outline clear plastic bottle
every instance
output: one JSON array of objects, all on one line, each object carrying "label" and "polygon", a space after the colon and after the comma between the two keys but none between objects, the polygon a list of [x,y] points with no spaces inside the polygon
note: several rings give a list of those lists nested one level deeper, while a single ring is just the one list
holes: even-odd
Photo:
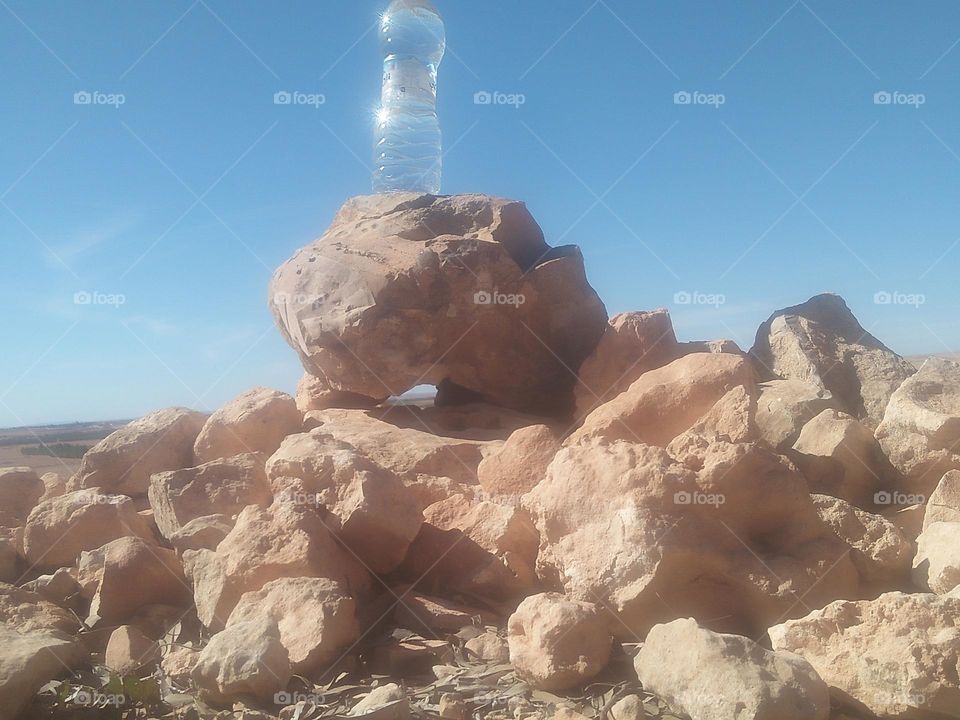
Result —
[{"label": "clear plastic bottle", "polygon": [[430,0],[393,0],[382,18],[380,36],[384,62],[381,108],[378,112],[373,186],[374,192],[415,191],[437,194],[440,190],[442,162],[442,139],[436,108],[437,86],[437,71],[445,50],[445,33],[443,21]]}]

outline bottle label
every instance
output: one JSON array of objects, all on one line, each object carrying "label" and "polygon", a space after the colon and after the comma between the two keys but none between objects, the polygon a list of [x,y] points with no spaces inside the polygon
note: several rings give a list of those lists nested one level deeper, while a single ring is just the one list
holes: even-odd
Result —
[{"label": "bottle label", "polygon": [[382,92],[382,106],[387,108],[410,103],[436,105],[436,69],[412,58],[403,59],[389,59],[385,62]]}]

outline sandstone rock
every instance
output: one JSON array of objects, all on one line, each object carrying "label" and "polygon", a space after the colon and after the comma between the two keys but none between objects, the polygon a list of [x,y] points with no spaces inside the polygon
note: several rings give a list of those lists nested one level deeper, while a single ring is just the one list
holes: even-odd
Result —
[{"label": "sandstone rock", "polygon": [[127,537],[115,540],[96,550],[82,553],[78,572],[85,594],[91,597],[90,616],[86,622],[90,626],[122,623],[130,619],[136,611],[148,605],[163,604],[184,607],[190,604],[190,592],[179,560],[173,551],[149,545],[140,538]]},{"label": "sandstone rock", "polygon": [[580,367],[579,381],[575,389],[577,417],[584,417],[597,407],[608,401],[626,389],[645,372],[670,363],[681,355],[670,317],[669,312],[663,308],[650,312],[634,312],[622,313],[610,319],[607,327],[597,347]]},{"label": "sandstone rock", "polygon": [[598,343],[607,322],[602,303],[586,281],[581,253],[575,246],[549,248],[539,227],[521,203],[478,195],[441,197],[402,193],[353,198],[340,211],[326,234],[285,263],[275,274],[271,286],[271,306],[277,324],[310,373],[325,380],[331,388],[375,398],[401,394],[419,384],[454,383],[505,407],[554,413],[572,410],[573,374]]},{"label": "sandstone rock", "polygon": [[642,699],[637,695],[627,695],[616,702],[610,707],[609,716],[610,720],[647,720],[648,716],[645,711]]},{"label": "sandstone rock", "polygon": [[917,542],[917,552],[913,562],[913,576],[915,584],[921,589],[943,595],[948,593],[960,585],[960,522],[934,522],[927,526],[920,535]]},{"label": "sandstone rock", "polygon": [[912,544],[895,525],[882,517],[859,509],[843,500],[824,495],[812,495],[813,500],[822,519],[843,540],[852,547],[851,559],[860,574],[861,579],[869,589],[865,589],[866,594],[878,594],[884,590],[904,588],[909,575],[913,551]]},{"label": "sandstone rock", "polygon": [[300,432],[303,418],[293,397],[285,393],[265,388],[256,388],[242,394],[211,415],[197,437],[194,447],[195,462],[200,464],[244,454],[259,453],[269,455],[276,451],[286,436]]},{"label": "sandstone rock", "polygon": [[23,541],[23,528],[19,527],[9,528],[0,526],[0,582],[17,582],[21,576],[21,560],[24,556]]},{"label": "sandstone rock", "polygon": [[402,591],[393,591],[401,599],[394,608],[394,620],[401,627],[419,633],[455,633],[462,628],[471,625],[474,618],[483,615],[481,611],[454,603],[447,600],[415,593],[406,593]]},{"label": "sandstone rock", "polygon": [[560,443],[555,431],[547,425],[539,424],[522,428],[514,432],[500,448],[493,451],[480,462],[477,471],[477,479],[484,490],[495,496],[518,497],[530,490],[543,479],[547,467],[559,449]]},{"label": "sandstone rock", "polygon": [[209,515],[192,519],[170,535],[169,540],[174,549],[181,553],[190,550],[197,550],[204,549],[215,550],[219,544],[232,530],[235,518],[224,515]]},{"label": "sandstone rock", "polygon": [[151,669],[157,665],[160,659],[160,650],[156,641],[146,636],[136,626],[124,625],[116,629],[110,636],[105,653],[105,664],[108,668],[122,677],[135,676],[142,671]]},{"label": "sandstone rock", "polygon": [[398,684],[390,683],[375,688],[358,702],[349,712],[349,716],[366,717],[372,717],[376,720],[404,720],[410,717],[409,702],[402,688]]},{"label": "sandstone rock", "polygon": [[13,720],[34,695],[48,682],[80,667],[87,659],[77,643],[67,635],[56,631],[34,632],[19,632],[12,628],[0,626],[0,645],[4,649],[0,654],[0,716],[7,720]]},{"label": "sandstone rock", "polygon": [[520,676],[536,688],[544,690],[563,690],[582,684],[601,671],[606,665],[610,657],[612,638],[608,626],[610,619],[600,607],[590,603],[573,601],[553,592],[526,597],[508,621],[508,639],[511,662]]},{"label": "sandstone rock", "polygon": [[282,578],[266,584],[261,590],[244,594],[227,621],[227,627],[251,623],[264,617],[278,624],[281,642],[287,651],[292,670],[297,674],[308,675],[327,669],[326,665],[337,658],[338,654],[359,637],[359,628],[356,617],[356,603],[337,582],[322,578]]},{"label": "sandstone rock", "polygon": [[376,399],[352,393],[332,389],[323,379],[305,372],[298,384],[295,398],[296,404],[301,413],[305,414],[312,411],[322,411],[332,408],[355,409],[371,409],[380,403],[386,397]]},{"label": "sandstone rock", "polygon": [[30,512],[39,502],[45,490],[44,484],[34,471],[26,467],[14,467],[10,468],[0,468],[0,509],[21,521],[25,521]]},{"label": "sandstone rock", "polygon": [[923,520],[923,530],[936,522],[960,522],[960,471],[955,470],[945,474],[928,500]]},{"label": "sandstone rock", "polygon": [[562,589],[573,598],[602,604],[619,618],[612,630],[623,637],[641,636],[658,623],[691,616],[713,629],[756,637],[781,617],[799,614],[838,598],[859,596],[859,575],[849,557],[850,548],[819,518],[803,477],[786,461],[761,444],[712,441],[700,451],[698,472],[676,462],[662,448],[619,441],[592,440],[562,449],[548,468],[545,480],[524,497],[523,505],[533,513],[540,534],[539,575],[547,586]]},{"label": "sandstone rock", "polygon": [[98,487],[108,492],[116,492],[134,497],[146,495],[152,474],[159,472],[189,467],[194,464],[193,445],[206,419],[203,414],[181,408],[169,408],[152,413],[114,432],[86,453],[77,472],[70,484],[73,489]]},{"label": "sandstone rock", "polygon": [[661,697],[674,709],[699,720],[828,720],[830,713],[830,699],[828,687],[807,660],[788,652],[770,652],[748,638],[701,629],[693,619],[681,619],[652,628],[634,661],[637,675],[645,690]]},{"label": "sandstone rock", "polygon": [[238,623],[212,637],[209,644],[201,651],[192,673],[192,678],[204,699],[215,705],[228,706],[235,700],[247,698],[266,704],[272,702],[274,695],[285,688],[291,676],[291,669],[287,651],[281,641],[278,628],[267,619],[243,623]]},{"label": "sandstone rock", "polygon": [[180,645],[164,646],[161,664],[161,670],[164,675],[183,689],[187,689],[191,682],[191,676],[199,658],[200,652],[193,648]]},{"label": "sandstone rock", "polygon": [[41,480],[44,485],[44,492],[40,500],[42,502],[62,495],[67,492],[67,481],[59,473],[50,472],[41,476]]},{"label": "sandstone rock", "polygon": [[29,514],[24,533],[24,549],[28,562],[39,568],[54,569],[73,565],[83,551],[94,550],[120,537],[135,536],[153,542],[152,533],[128,496],[104,494],[98,487],[72,492],[41,503]]},{"label": "sandstone rock", "polygon": [[45,599],[39,594],[30,590],[3,583],[0,583],[0,626],[8,627],[24,633],[44,631],[58,631],[68,633],[76,633],[79,629],[79,624],[72,614]]},{"label": "sandstone rock", "polygon": [[903,490],[908,493],[929,496],[946,472],[960,469],[960,364],[937,358],[929,358],[916,374],[901,385],[891,398],[876,435],[883,449],[893,464],[906,478]]},{"label": "sandstone rock", "polygon": [[324,433],[322,426],[307,434],[290,436],[268,463],[268,472],[274,492],[285,502],[327,507],[332,514],[333,529],[353,553],[373,572],[384,573],[391,571],[401,563],[410,544],[416,536],[422,523],[422,506],[417,498],[396,475],[363,456],[352,446]]},{"label": "sandstone rock", "polygon": [[873,428],[879,424],[891,395],[915,370],[908,362],[885,346],[862,327],[840,296],[823,293],[800,305],[777,311],[759,328],[754,346],[750,352],[765,379],[785,378],[809,382],[830,393],[836,398],[839,408]]},{"label": "sandstone rock", "polygon": [[80,593],[81,589],[71,569],[61,568],[52,574],[40,576],[34,580],[23,585],[23,589],[36,593],[45,599],[57,605],[64,607],[69,607],[76,596]]},{"label": "sandstone rock", "polygon": [[860,507],[872,507],[876,492],[895,481],[895,472],[885,457],[872,432],[851,416],[835,410],[825,410],[805,425],[789,456],[806,476],[812,491],[843,499]]},{"label": "sandstone rock", "polygon": [[496,632],[488,630],[464,642],[464,647],[468,654],[468,659],[484,661],[489,663],[500,664],[509,662],[509,643]]},{"label": "sandstone rock", "polygon": [[750,363],[743,358],[727,354],[695,354],[686,356],[658,369],[645,373],[625,391],[609,402],[599,407],[587,416],[582,425],[564,444],[568,446],[589,438],[602,438],[608,441],[621,439],[664,447],[673,439],[689,429],[727,393],[737,386],[744,386],[752,395],[753,385],[753,371]]},{"label": "sandstone rock", "polygon": [[873,601],[837,601],[800,619],[788,621],[768,630],[774,649],[796,653],[805,658],[843,701],[853,700],[882,717],[915,718],[960,718],[960,690],[956,670],[960,661],[960,630],[957,626],[960,599],[926,594],[888,593]]},{"label": "sandstone rock", "polygon": [[247,505],[269,505],[273,497],[264,469],[265,458],[262,454],[248,453],[211,461],[193,468],[158,473],[152,476],[149,491],[150,504],[154,511],[156,524],[163,536],[169,540],[189,522],[204,516],[217,515],[233,518]]},{"label": "sandstone rock", "polygon": [[736,342],[730,339],[715,339],[717,340],[697,341],[679,343],[681,355],[697,353],[730,354],[741,355],[745,354]]},{"label": "sandstone rock", "polygon": [[233,529],[214,551],[204,550],[184,552],[183,559],[185,572],[192,582],[198,617],[207,628],[215,631],[223,628],[227,620],[244,593],[258,591],[270,582],[281,578],[314,577],[326,578],[341,583],[350,595],[356,597],[364,593],[369,583],[369,577],[364,569],[338,545],[330,529],[334,523],[325,519],[312,509],[279,502],[267,508],[251,506],[241,512]]},{"label": "sandstone rock", "polygon": [[672,440],[666,447],[668,453],[680,463],[693,470],[702,470],[704,463],[704,459],[710,452],[714,443],[750,443],[759,440],[759,432],[755,422],[756,408],[748,389],[743,386],[736,386],[725,395],[690,428]]},{"label": "sandstone rock", "polygon": [[808,422],[825,410],[834,409],[837,403],[832,394],[821,386],[809,382],[792,380],[772,380],[758,385],[759,393],[757,404],[757,421],[762,437],[774,448],[782,450],[792,447],[800,435],[802,429]]}]

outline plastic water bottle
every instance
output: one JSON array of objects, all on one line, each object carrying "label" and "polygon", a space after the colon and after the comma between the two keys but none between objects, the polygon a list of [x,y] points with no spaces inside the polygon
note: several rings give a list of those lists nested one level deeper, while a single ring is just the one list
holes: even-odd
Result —
[{"label": "plastic water bottle", "polygon": [[382,18],[380,36],[384,59],[381,108],[378,113],[373,188],[375,192],[414,191],[436,194],[440,192],[442,157],[442,138],[436,108],[437,86],[437,71],[445,50],[445,32],[442,19],[430,0],[393,0]]}]

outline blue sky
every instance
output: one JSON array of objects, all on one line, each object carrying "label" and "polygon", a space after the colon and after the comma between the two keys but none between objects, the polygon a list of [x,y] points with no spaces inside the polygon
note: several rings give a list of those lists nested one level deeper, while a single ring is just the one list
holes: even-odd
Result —
[{"label": "blue sky", "polygon": [[[960,243],[960,102],[960,7],[954,2],[775,0],[769,2],[580,0],[436,0],[447,23],[448,51],[440,72],[440,111],[446,146],[444,193],[481,192],[526,200],[550,241],[581,245],[591,280],[612,312],[669,306],[682,339],[732,337],[746,347],[769,312],[826,290],[843,294],[866,327],[903,354],[960,350]],[[211,410],[254,384],[292,390],[301,370],[272,324],[265,302],[270,272],[297,248],[322,233],[343,199],[369,191],[373,114],[379,93],[380,61],[374,24],[385,3],[362,0],[220,0],[118,1],[3,0],[0,4],[4,112],[0,118],[0,331],[0,425],[131,417],[173,403]],[[475,92],[523,94],[522,106],[474,104]],[[274,105],[279,90],[324,96],[323,105]],[[77,92],[99,93],[91,104],[75,104]],[[696,101],[677,104],[683,91]]]}]

